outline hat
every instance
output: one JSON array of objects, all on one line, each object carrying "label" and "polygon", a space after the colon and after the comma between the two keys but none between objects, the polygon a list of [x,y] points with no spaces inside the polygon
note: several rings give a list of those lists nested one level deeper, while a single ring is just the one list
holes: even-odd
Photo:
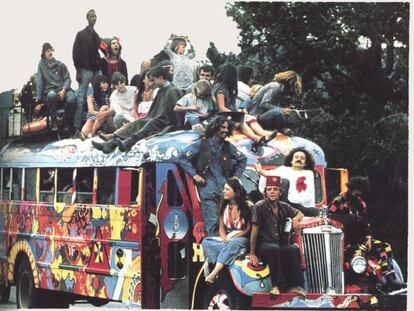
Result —
[{"label": "hat", "polygon": [[243,112],[233,111],[228,111],[224,112],[219,112],[216,114],[225,116],[227,120],[238,123],[242,123],[244,122],[244,118],[245,114]]},{"label": "hat", "polygon": [[266,178],[266,182],[265,186],[266,188],[272,186],[280,187],[280,183],[281,179],[280,176],[267,176]]},{"label": "hat", "polygon": [[53,48],[50,43],[47,42],[43,44],[42,49],[42,53],[46,52],[48,49],[53,49]]}]

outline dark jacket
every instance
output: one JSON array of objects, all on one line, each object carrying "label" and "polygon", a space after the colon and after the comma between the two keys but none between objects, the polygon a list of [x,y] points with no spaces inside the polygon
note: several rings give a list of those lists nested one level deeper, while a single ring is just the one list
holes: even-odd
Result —
[{"label": "dark jacket", "polygon": [[37,100],[42,100],[43,96],[47,95],[48,91],[55,91],[56,93],[64,89],[67,91],[70,90],[71,80],[70,75],[67,68],[64,64],[59,61],[55,60],[49,64],[45,59],[41,59],[39,63],[36,78],[36,88]]},{"label": "dark jacket", "polygon": [[100,69],[100,56],[98,51],[100,44],[100,39],[98,35],[93,28],[88,26],[82,30],[77,33],[73,47],[73,56],[74,66],[78,69],[82,68],[89,70],[96,71]]},{"label": "dark jacket", "polygon": [[[126,62],[122,59],[120,57],[118,65],[118,69],[117,71],[121,73],[125,76],[127,82],[126,83],[128,86],[128,80],[129,82],[127,68]],[[108,77],[109,81],[111,81],[112,75],[114,73],[110,74],[109,75],[108,64],[105,58],[102,58],[101,61],[101,70],[103,75],[107,77]]]}]

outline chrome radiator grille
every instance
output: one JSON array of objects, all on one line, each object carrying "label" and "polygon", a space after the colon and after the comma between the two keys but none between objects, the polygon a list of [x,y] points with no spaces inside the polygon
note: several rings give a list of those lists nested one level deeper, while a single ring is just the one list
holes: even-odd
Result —
[{"label": "chrome radiator grille", "polygon": [[342,245],[343,235],[342,230],[327,225],[314,228],[310,228],[304,229],[302,233],[303,251],[307,267],[305,273],[305,277],[307,290],[311,293],[325,293],[330,292],[340,294],[344,292],[344,279],[342,263]]}]

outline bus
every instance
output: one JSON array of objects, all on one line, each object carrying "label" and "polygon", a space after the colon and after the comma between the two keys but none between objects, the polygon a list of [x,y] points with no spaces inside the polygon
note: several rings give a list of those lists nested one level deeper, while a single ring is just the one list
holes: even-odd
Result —
[{"label": "bus", "polygon": [[[207,287],[203,274],[205,260],[201,245],[205,233],[199,195],[191,177],[176,164],[175,158],[185,147],[199,139],[200,135],[191,131],[179,131],[147,138],[138,142],[127,153],[116,150],[109,155],[93,148],[90,138],[83,141],[71,139],[52,141],[44,136],[17,139],[5,146],[0,153],[0,282],[1,301],[7,301],[12,284],[16,286],[17,308],[65,307],[79,299],[86,299],[98,307],[112,300],[127,303],[146,309],[171,308],[185,309],[318,308],[365,308],[378,305],[377,293],[361,285],[351,284],[346,274],[352,267],[344,256],[344,235],[341,224],[324,216],[306,217],[302,222],[301,233],[293,237],[293,241],[300,249],[302,267],[308,294],[305,298],[289,292],[274,296],[269,293],[271,285],[268,266],[252,266],[247,258],[237,259],[233,265],[221,272],[217,281]],[[253,165],[258,161],[266,168],[274,168],[282,165],[284,157],[292,148],[304,147],[312,153],[315,159],[315,195],[317,206],[321,208],[328,203],[328,171],[323,150],[314,142],[300,137],[279,135],[266,145],[252,151],[252,141],[240,133],[235,133],[229,140],[248,157],[247,167],[241,180],[248,193],[257,192],[258,177]],[[337,170],[335,194],[346,189],[347,170]]]}]

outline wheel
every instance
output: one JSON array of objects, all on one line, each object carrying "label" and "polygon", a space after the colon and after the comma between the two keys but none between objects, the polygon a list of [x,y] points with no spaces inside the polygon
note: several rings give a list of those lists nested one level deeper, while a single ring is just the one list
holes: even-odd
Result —
[{"label": "wheel", "polygon": [[37,303],[39,300],[39,290],[35,288],[33,274],[30,265],[29,261],[25,257],[22,261],[19,266],[16,287],[16,298],[17,308],[33,308],[37,307]]},{"label": "wheel", "polygon": [[104,299],[96,298],[89,298],[88,300],[92,305],[96,307],[100,307],[105,305],[109,303],[109,301]]},{"label": "wheel", "polygon": [[9,286],[4,283],[0,284],[0,302],[3,303],[7,303],[9,301],[10,293],[10,286]]},{"label": "wheel", "polygon": [[233,310],[248,309],[248,297],[240,293],[235,287],[229,274],[230,273],[221,273],[214,283],[206,286],[203,302],[203,308],[205,309],[212,310],[216,309],[223,310]]},{"label": "wheel", "polygon": [[392,260],[393,268],[395,272],[396,276],[401,283],[404,283],[404,277],[400,267],[395,259],[393,258]]}]

